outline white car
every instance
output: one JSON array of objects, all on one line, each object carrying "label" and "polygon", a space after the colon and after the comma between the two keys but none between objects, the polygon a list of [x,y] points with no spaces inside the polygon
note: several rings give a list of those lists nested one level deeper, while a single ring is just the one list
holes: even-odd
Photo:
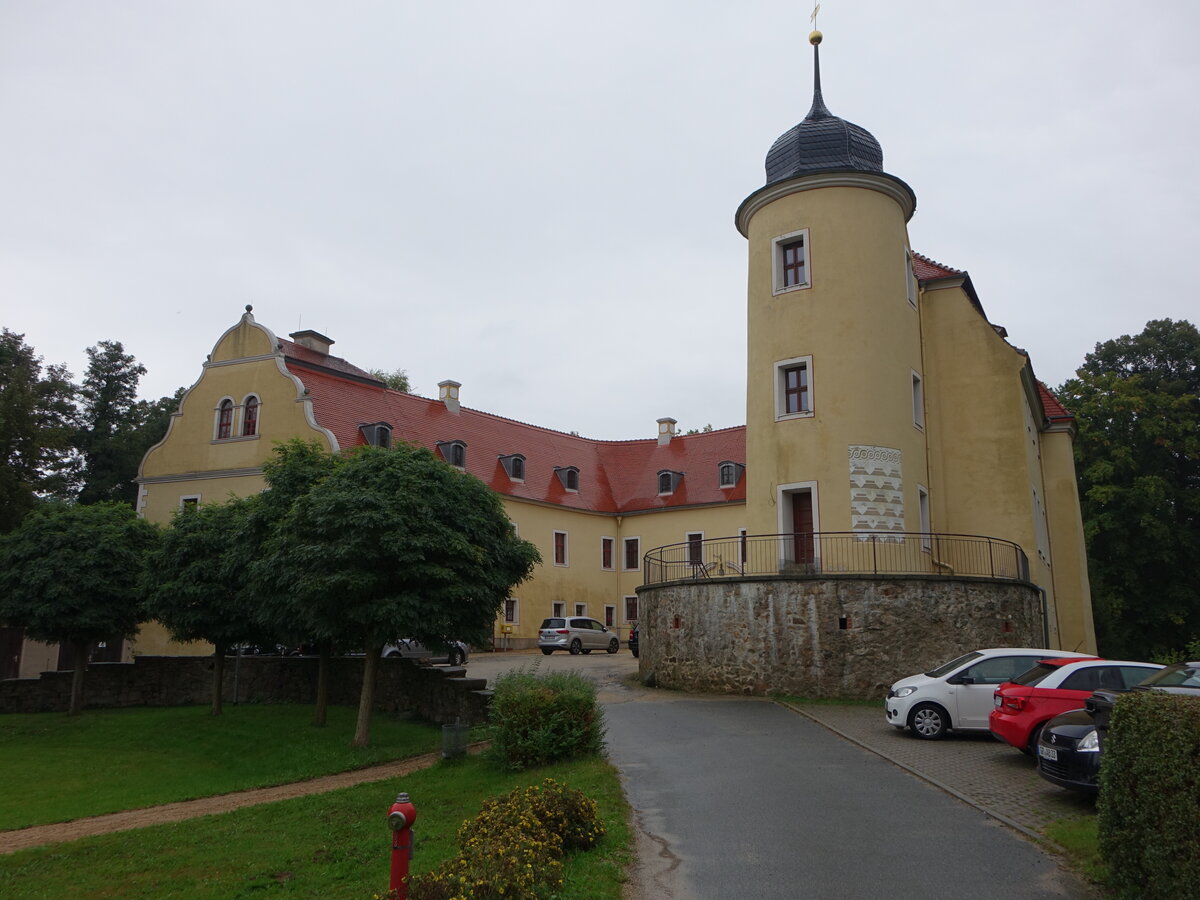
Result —
[{"label": "white car", "polygon": [[1040,660],[1054,658],[1089,658],[1088,654],[1040,648],[989,648],[970,652],[924,673],[899,680],[889,689],[885,703],[887,723],[899,729],[909,728],[916,737],[929,740],[941,739],[949,730],[989,732],[989,715],[994,706],[994,692],[999,685],[1009,681],[1031,668]]},{"label": "white car", "polygon": [[588,654],[594,649],[602,649],[611,654],[619,650],[619,638],[606,626],[597,620],[586,617],[552,617],[544,619],[539,630],[538,646],[544,655],[549,655],[555,650],[564,650],[573,655]]}]

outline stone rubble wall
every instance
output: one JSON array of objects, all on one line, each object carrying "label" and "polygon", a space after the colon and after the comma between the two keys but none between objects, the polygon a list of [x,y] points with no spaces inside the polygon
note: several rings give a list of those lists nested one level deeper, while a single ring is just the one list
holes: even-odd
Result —
[{"label": "stone rubble wall", "polygon": [[[171,657],[139,656],[131,663],[93,663],[88,668],[84,684],[84,707],[99,708],[196,705],[212,703],[213,657]],[[466,677],[466,668],[420,665],[407,659],[380,659],[374,709],[383,712],[411,712],[436,724],[480,724],[486,722],[492,694],[486,689],[486,680]],[[315,696],[318,661],[316,657],[244,657],[239,661],[227,656],[223,678],[225,703],[313,703]],[[68,707],[73,672],[45,672],[38,678],[0,680],[0,712],[65,711]],[[329,703],[333,705],[358,706],[364,658],[342,657],[332,660]]]},{"label": "stone rubble wall", "polygon": [[1003,646],[1044,647],[1041,593],[1029,583],[967,578],[845,576],[837,578],[712,579],[639,588],[641,619],[639,670],[644,681],[664,687],[695,691],[760,695],[775,692],[815,698],[880,699],[894,681],[929,669],[973,649]]}]

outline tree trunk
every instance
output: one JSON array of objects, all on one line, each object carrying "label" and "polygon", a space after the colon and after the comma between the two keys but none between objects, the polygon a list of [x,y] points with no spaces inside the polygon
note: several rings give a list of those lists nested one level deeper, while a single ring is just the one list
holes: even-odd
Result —
[{"label": "tree trunk", "polygon": [[355,735],[352,743],[352,747],[365,747],[369,745],[369,729],[379,661],[383,646],[382,641],[366,640],[363,676]]},{"label": "tree trunk", "polygon": [[222,714],[223,689],[223,677],[226,646],[221,644],[216,644],[215,649],[211,715],[218,716]]},{"label": "tree trunk", "polygon": [[325,727],[327,723],[328,691],[332,654],[332,645],[328,642],[322,642],[319,646],[319,654],[316,693],[313,721],[313,725],[317,727]]},{"label": "tree trunk", "polygon": [[85,639],[72,640],[76,658],[75,661],[68,712],[69,716],[79,715],[82,709],[84,677],[88,661],[88,650],[91,643]]}]

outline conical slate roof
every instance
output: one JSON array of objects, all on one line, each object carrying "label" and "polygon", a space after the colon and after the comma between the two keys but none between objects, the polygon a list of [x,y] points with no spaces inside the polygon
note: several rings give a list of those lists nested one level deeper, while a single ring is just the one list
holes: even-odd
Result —
[{"label": "conical slate roof", "polygon": [[819,32],[815,32],[811,39],[814,46],[814,96],[812,106],[805,119],[782,135],[774,143],[766,156],[766,184],[770,184],[795,177],[826,171],[857,171],[882,173],[882,150],[878,141],[864,128],[833,115],[825,106],[821,90],[819,62]]}]

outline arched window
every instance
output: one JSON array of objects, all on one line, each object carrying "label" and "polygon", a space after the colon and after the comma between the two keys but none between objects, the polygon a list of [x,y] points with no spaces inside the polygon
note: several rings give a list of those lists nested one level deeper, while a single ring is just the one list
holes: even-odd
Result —
[{"label": "arched window", "polygon": [[257,428],[258,422],[259,402],[256,396],[251,395],[246,398],[243,408],[242,436],[254,436],[258,433]]},{"label": "arched window", "polygon": [[217,436],[218,440],[231,438],[232,433],[232,429],[234,406],[232,400],[226,399],[220,402],[218,409]]}]

